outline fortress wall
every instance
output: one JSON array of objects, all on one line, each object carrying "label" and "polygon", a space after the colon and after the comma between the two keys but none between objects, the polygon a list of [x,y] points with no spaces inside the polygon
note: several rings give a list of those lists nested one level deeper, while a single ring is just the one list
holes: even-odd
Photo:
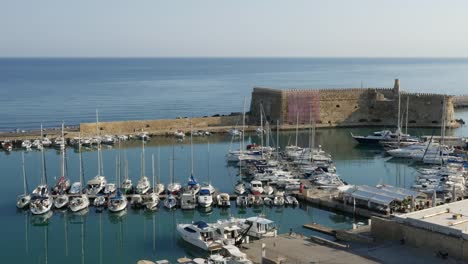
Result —
[{"label": "fortress wall", "polygon": [[[260,123],[260,105],[262,101],[265,113],[273,124],[279,119],[281,124],[288,125],[294,125],[299,118],[299,124],[308,125],[311,115],[319,126],[396,126],[398,118],[398,94],[400,93],[401,101],[401,117],[406,118],[406,98],[409,98],[409,126],[416,127],[440,127],[444,97],[446,98],[448,126],[457,127],[454,116],[454,108],[453,97],[439,94],[412,93],[400,92],[398,80],[395,80],[394,88],[364,88],[322,89],[298,89],[280,90],[265,88],[254,88],[252,96],[250,124],[255,125]],[[405,124],[405,120],[401,123]]]},{"label": "fortress wall", "polygon": [[249,118],[249,123],[254,124],[260,124],[260,110],[262,107],[267,119],[271,123],[276,123],[276,120],[280,120],[281,124],[283,121],[283,115],[284,111],[283,106],[284,96],[281,90],[266,88],[255,87],[252,93]]}]

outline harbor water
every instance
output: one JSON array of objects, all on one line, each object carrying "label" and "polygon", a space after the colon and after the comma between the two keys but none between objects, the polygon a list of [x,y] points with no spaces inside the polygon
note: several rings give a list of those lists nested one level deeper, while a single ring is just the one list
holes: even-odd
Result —
[{"label": "harbor water", "polygon": [[[403,90],[415,92],[446,92],[450,94],[464,94],[468,83],[465,73],[468,68],[468,59],[277,59],[0,59],[0,90],[8,95],[0,97],[0,130],[37,129],[42,122],[49,127],[58,127],[63,119],[68,125],[94,121],[97,107],[102,121],[137,119],[175,118],[179,116],[199,116],[240,112],[244,95],[248,100],[253,86],[291,88],[392,87],[394,78],[400,78]],[[83,216],[55,210],[47,221],[40,217],[32,217],[28,211],[16,210],[16,196],[22,192],[21,150],[8,153],[0,151],[0,165],[2,177],[0,188],[0,224],[2,231],[0,257],[4,263],[134,263],[140,259],[174,259],[184,256],[201,256],[205,254],[181,240],[175,230],[176,224],[200,220],[211,222],[232,216],[244,217],[262,214],[275,221],[280,233],[286,233],[291,230],[308,235],[317,233],[302,228],[303,224],[314,222],[332,228],[349,228],[355,223],[368,221],[351,215],[303,205],[297,208],[239,208],[185,211],[179,209],[172,211],[161,208],[155,212],[127,209],[125,214],[118,215],[105,211],[99,214],[92,206]],[[333,156],[339,176],[349,184],[388,184],[408,188],[413,184],[419,164],[406,161],[394,161],[379,148],[358,146],[349,134],[365,134],[383,128],[337,128],[317,130],[316,143]],[[240,145],[225,134],[194,138],[194,174],[199,182],[209,181],[220,191],[232,193],[234,185],[238,178],[238,169],[227,165],[225,156],[229,149],[237,149]],[[154,138],[146,144],[145,174],[151,178],[151,154],[155,155],[157,173],[160,162],[161,183],[170,183],[169,164],[174,150],[175,181],[185,185],[190,175],[190,146],[187,140],[179,142],[171,138]],[[109,181],[114,182],[116,173],[116,155],[128,158],[129,176],[135,184],[142,173],[140,165],[141,141],[127,141],[123,146],[103,149],[104,174]],[[30,191],[38,184],[41,174],[41,155],[37,150],[25,153],[26,172]],[[45,152],[49,185],[54,184],[60,170],[60,156],[56,150],[48,148]],[[85,181],[97,175],[97,151],[90,149],[83,152]],[[79,164],[77,152],[72,148],[67,148],[67,173],[72,182],[79,180]],[[295,142],[295,131],[280,132],[280,148]],[[440,129],[408,129],[412,135],[439,135]],[[468,128],[464,127],[447,131],[447,135],[468,136]],[[309,131],[300,131],[298,142],[300,146],[308,146]],[[457,110],[456,117],[468,121],[468,110]],[[255,134],[246,136],[246,142],[261,142]],[[270,142],[274,142],[277,136],[273,133]]]}]

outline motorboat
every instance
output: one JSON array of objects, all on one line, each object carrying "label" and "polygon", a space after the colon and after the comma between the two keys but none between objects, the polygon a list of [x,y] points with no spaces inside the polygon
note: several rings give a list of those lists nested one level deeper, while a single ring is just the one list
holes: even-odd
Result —
[{"label": "motorboat", "polygon": [[61,209],[67,206],[69,202],[69,198],[67,194],[61,193],[63,194],[58,195],[54,200],[54,207],[58,209]]},{"label": "motorboat", "polygon": [[30,140],[25,140],[21,143],[21,147],[27,150],[30,150],[32,146],[32,144]]},{"label": "motorboat", "polygon": [[178,130],[174,132],[174,136],[179,139],[181,139],[185,138],[185,134],[184,131],[180,130]]},{"label": "motorboat", "polygon": [[247,235],[259,239],[269,237],[276,237],[277,235],[277,229],[273,221],[270,220],[259,216],[257,217],[250,217],[246,219],[245,220],[242,224],[243,229],[247,231]]},{"label": "motorboat", "polygon": [[238,197],[237,195],[236,201],[236,205],[239,207],[247,207],[248,205],[248,203],[247,196],[239,195]]},{"label": "motorboat", "polygon": [[209,194],[214,194],[215,192],[215,188],[209,183],[205,183],[207,182],[203,183],[202,182],[200,189],[200,190],[203,189],[207,190],[211,193]]},{"label": "motorboat", "polygon": [[104,144],[108,145],[112,145],[114,144],[116,140],[114,136],[108,135],[104,135],[102,138],[101,143]]},{"label": "motorboat", "polygon": [[143,206],[143,199],[141,195],[140,194],[136,194],[131,196],[130,203],[133,208],[139,208]]},{"label": "motorboat", "polygon": [[12,142],[7,140],[1,143],[2,147],[4,150],[9,152],[12,151],[13,147],[12,143],[10,143]]},{"label": "motorboat", "polygon": [[113,183],[107,183],[104,188],[103,192],[105,195],[109,195],[115,192],[116,190],[116,185]]},{"label": "motorboat", "polygon": [[253,262],[247,258],[247,255],[239,250],[239,248],[233,245],[224,245],[220,252],[218,254],[210,255],[208,259],[208,262],[214,264],[253,264]]},{"label": "motorboat", "polygon": [[238,195],[243,195],[246,191],[246,187],[244,183],[241,182],[239,183],[235,186],[235,193],[240,194]]},{"label": "motorboat", "polygon": [[127,200],[120,190],[118,190],[115,196],[109,199],[108,209],[112,212],[119,212],[124,210],[127,206]]},{"label": "motorboat", "polygon": [[204,207],[209,207],[211,206],[213,202],[213,198],[209,188],[205,187],[201,187],[199,192],[198,201],[199,206]]},{"label": "motorboat", "polygon": [[176,197],[171,194],[170,193],[164,201],[164,206],[169,209],[172,209],[176,207],[177,205],[177,201]]},{"label": "motorboat", "polygon": [[100,193],[104,188],[107,183],[107,182],[104,176],[97,175],[92,179],[87,182],[87,193],[90,195],[96,195]]},{"label": "motorboat", "polygon": [[250,188],[251,193],[255,195],[259,195],[263,193],[262,181],[255,181],[257,180],[253,181],[249,184],[251,185]]},{"label": "motorboat", "polygon": [[295,206],[299,205],[299,203],[296,197],[292,196],[288,195],[290,196],[286,196],[285,201],[286,204],[288,205]]},{"label": "motorboat", "polygon": [[143,141],[147,141],[151,139],[148,133],[147,132],[143,132],[139,134],[138,137]]},{"label": "motorboat", "polygon": [[217,228],[212,224],[208,224],[202,221],[198,221],[190,224],[177,224],[177,231],[183,240],[206,251],[212,251],[221,249],[223,244],[222,240],[217,232]]},{"label": "motorboat", "polygon": [[72,212],[78,212],[89,207],[89,199],[87,195],[86,194],[82,194],[81,196],[71,198],[71,200],[69,203],[69,207]]},{"label": "motorboat", "polygon": [[149,191],[150,187],[150,182],[147,176],[142,176],[138,182],[136,188],[136,192],[139,194],[145,194]]},{"label": "motorboat", "polygon": [[230,207],[230,197],[228,193],[221,193],[217,195],[217,203],[219,207]]},{"label": "motorboat", "polygon": [[194,192],[190,190],[186,191],[184,191],[180,197],[180,205],[181,209],[186,210],[190,210],[195,209],[195,208],[197,204],[197,199]]},{"label": "motorboat", "polygon": [[412,137],[408,134],[403,134],[399,129],[395,132],[391,132],[390,130],[384,130],[380,131],[377,131],[370,134],[366,136],[359,136],[353,135],[351,132],[351,136],[360,144],[377,144],[383,141],[388,142],[393,142],[397,141],[404,142],[414,142],[416,143],[420,141],[416,138]]},{"label": "motorboat", "polygon": [[93,204],[95,207],[104,207],[106,204],[106,200],[105,196],[101,195],[99,195],[94,199]]}]

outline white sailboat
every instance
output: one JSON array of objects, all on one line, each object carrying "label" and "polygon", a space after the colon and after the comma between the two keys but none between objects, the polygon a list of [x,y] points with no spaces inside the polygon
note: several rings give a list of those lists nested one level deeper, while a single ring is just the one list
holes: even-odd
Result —
[{"label": "white sailboat", "polygon": [[53,201],[49,194],[49,190],[48,190],[46,170],[45,163],[45,159],[43,149],[41,150],[42,160],[42,174],[41,181],[40,185],[33,190],[33,194],[31,198],[30,206],[30,210],[32,214],[37,215],[43,215],[47,213],[52,209]]},{"label": "white sailboat", "polygon": [[179,193],[181,189],[182,188],[180,183],[174,182],[174,173],[175,175],[174,168],[174,158],[175,152],[174,147],[173,145],[173,150],[172,157],[170,160],[170,169],[171,179],[171,183],[168,184],[167,189],[169,193],[175,195],[179,194]]},{"label": "white sailboat", "polygon": [[132,181],[128,176],[128,163],[127,159],[125,159],[124,170],[125,178],[122,183],[121,188],[125,194],[127,194],[132,191],[133,185]]},{"label": "white sailboat", "polygon": [[177,200],[175,196],[171,194],[169,194],[164,201],[164,206],[169,209],[172,209],[176,207],[177,205]]},{"label": "white sailboat", "polygon": [[191,151],[191,174],[187,185],[188,190],[195,194],[197,194],[198,193],[200,189],[200,185],[196,180],[194,177],[194,171],[193,152],[193,130],[191,125],[190,143]]},{"label": "white sailboat", "polygon": [[142,144],[141,163],[141,177],[137,184],[136,189],[137,194],[142,194],[140,195],[146,194],[149,190],[151,185],[149,180],[147,176],[145,174],[145,141],[142,140]]},{"label": "white sailboat", "polygon": [[83,194],[82,192],[82,188],[84,181],[84,179],[82,157],[81,144],[79,147],[79,169],[80,179],[77,185],[73,184],[72,187],[73,189],[73,186],[78,186],[76,192],[76,194],[80,194],[80,196],[72,198],[69,204],[69,207],[72,212],[79,212],[89,207],[90,202],[88,197],[87,194]]},{"label": "white sailboat", "polygon": [[[110,212],[114,212],[115,213],[120,212],[126,209],[128,203],[127,200],[126,196],[122,193],[120,189],[117,189],[116,195],[115,196],[110,198],[109,201],[108,208]],[[116,158],[116,167],[117,185],[121,184],[120,183],[120,156],[119,156],[117,157]]]},{"label": "white sailboat", "polygon": [[154,155],[152,155],[152,171],[153,191],[149,194],[145,203],[145,205],[147,209],[152,211],[157,209],[159,204],[159,194],[155,192],[156,188],[155,179],[155,174],[154,159]]},{"label": "white sailboat", "polygon": [[66,199],[63,195],[70,189],[71,183],[70,185],[70,180],[66,177],[65,162],[65,155],[66,147],[65,149],[64,130],[64,124],[62,121],[61,133],[62,139],[63,139],[60,144],[61,160],[61,174],[56,184],[53,188],[53,193],[60,194],[60,196],[63,196],[58,200],[61,200],[64,204],[68,203],[68,196]]},{"label": "white sailboat", "polygon": [[163,185],[160,181],[160,177],[161,173],[160,170],[161,166],[160,161],[160,148],[158,148],[158,183],[156,184],[154,189],[153,192],[159,195],[163,193],[165,190],[164,183]]},{"label": "white sailboat", "polygon": [[22,209],[29,205],[30,203],[31,197],[27,192],[28,187],[27,186],[27,182],[25,170],[24,157],[24,153],[22,153],[22,167],[23,185],[24,190],[23,194],[19,195],[17,198],[16,206],[20,209]]},{"label": "white sailboat", "polygon": [[[96,176],[92,179],[87,182],[87,193],[90,195],[96,195],[102,191],[107,183],[107,181],[104,175],[103,164],[102,160],[101,145],[100,140],[97,145],[97,152],[98,172]],[[96,110],[96,136],[100,138],[99,125],[98,110]]]}]

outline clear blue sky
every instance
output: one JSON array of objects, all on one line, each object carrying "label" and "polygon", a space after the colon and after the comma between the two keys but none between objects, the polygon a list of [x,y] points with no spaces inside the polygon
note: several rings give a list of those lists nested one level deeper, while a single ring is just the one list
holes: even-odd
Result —
[{"label": "clear blue sky", "polygon": [[319,0],[229,0],[51,0],[0,0],[0,57],[189,57],[193,56],[208,57],[280,57],[284,56],[331,57],[468,57],[468,0],[443,0]]}]

